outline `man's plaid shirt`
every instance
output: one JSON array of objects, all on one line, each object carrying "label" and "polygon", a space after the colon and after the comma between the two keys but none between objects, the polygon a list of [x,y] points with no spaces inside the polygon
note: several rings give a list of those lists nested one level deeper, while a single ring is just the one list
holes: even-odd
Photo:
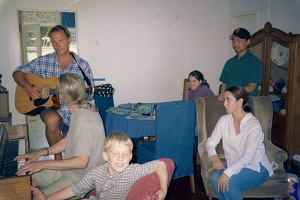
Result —
[{"label": "man's plaid shirt", "polygon": [[[77,74],[84,80],[84,78],[78,66],[79,63],[79,65],[94,86],[92,72],[88,62],[71,52],[75,57],[78,63],[78,65],[74,59],[67,68],[63,70],[60,65],[58,61],[57,56],[55,52],[42,56],[41,56],[29,62],[22,66],[17,67],[15,71],[21,71],[25,73],[30,73],[35,74],[43,78],[54,77],[58,77],[62,74],[69,72],[75,73]],[[64,123],[69,126],[70,120],[71,111],[68,108],[65,103],[60,100],[60,107],[57,111],[60,115],[62,118]],[[93,94],[89,94],[88,100],[92,100],[93,98]],[[84,81],[85,82],[86,86],[87,86],[86,82]]]}]

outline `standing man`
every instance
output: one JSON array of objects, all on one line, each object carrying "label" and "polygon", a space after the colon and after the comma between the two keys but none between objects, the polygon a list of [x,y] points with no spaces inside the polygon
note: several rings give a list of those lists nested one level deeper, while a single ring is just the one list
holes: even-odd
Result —
[{"label": "standing man", "polygon": [[[37,99],[41,97],[41,90],[29,83],[26,77],[27,73],[35,74],[43,78],[54,77],[58,77],[62,74],[69,72],[76,73],[84,80],[83,74],[80,70],[80,67],[93,85],[93,81],[92,72],[89,63],[72,52],[69,51],[69,46],[72,41],[70,32],[65,26],[57,25],[49,30],[48,36],[50,39],[55,52],[37,58],[22,66],[17,67],[12,75],[16,83],[24,89],[32,99]],[[50,147],[59,141],[67,134],[70,121],[71,112],[63,101],[60,100],[60,109],[56,110],[48,108],[44,109],[40,114],[42,120],[45,124],[46,128],[46,137]],[[59,160],[63,159],[61,153],[55,155],[55,159]],[[92,100],[93,96],[91,94],[87,100]]]},{"label": "standing man", "polygon": [[223,94],[229,87],[234,86],[239,86],[243,87],[248,92],[249,96],[258,96],[258,85],[260,85],[262,81],[263,70],[263,66],[260,60],[254,55],[249,51],[248,46],[250,43],[250,35],[249,31],[243,28],[238,28],[234,30],[233,34],[228,37],[232,42],[232,46],[237,55],[231,58],[226,62],[219,79],[222,83],[220,92],[219,99],[223,99]]}]

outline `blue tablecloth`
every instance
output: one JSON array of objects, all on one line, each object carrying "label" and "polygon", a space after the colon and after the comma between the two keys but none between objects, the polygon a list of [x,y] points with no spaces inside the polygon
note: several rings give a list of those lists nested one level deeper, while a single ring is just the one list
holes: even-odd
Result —
[{"label": "blue tablecloth", "polygon": [[106,135],[108,135],[112,133],[118,131],[126,133],[129,137],[133,138],[137,138],[150,136],[154,136],[155,134],[155,120],[146,119],[144,120],[140,118],[138,119],[129,119],[128,115],[119,115],[115,114],[108,110],[106,116],[105,121],[105,125]]}]

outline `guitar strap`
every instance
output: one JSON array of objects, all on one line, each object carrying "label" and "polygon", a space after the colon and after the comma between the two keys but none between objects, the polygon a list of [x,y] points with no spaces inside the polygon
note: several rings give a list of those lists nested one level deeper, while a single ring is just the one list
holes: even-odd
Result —
[{"label": "guitar strap", "polygon": [[[70,52],[70,53],[78,66],[84,78],[84,79],[89,87],[88,86],[89,90],[89,94],[94,93],[95,88],[92,85],[90,81],[80,66],[75,57],[73,53]],[[112,94],[114,90],[114,88],[109,84],[103,85],[103,86],[107,88],[105,89],[109,88],[110,92],[102,95],[109,97],[111,93]]]},{"label": "guitar strap", "polygon": [[70,52],[70,53],[78,66],[84,78],[84,79],[89,87],[90,88],[92,88],[92,85],[90,81],[80,66],[75,57],[73,53]]}]

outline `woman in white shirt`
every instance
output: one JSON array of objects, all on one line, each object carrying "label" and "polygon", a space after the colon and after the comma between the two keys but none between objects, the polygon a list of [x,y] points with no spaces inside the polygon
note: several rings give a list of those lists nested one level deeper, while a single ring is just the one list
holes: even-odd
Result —
[{"label": "woman in white shirt", "polygon": [[[242,200],[242,192],[258,186],[264,182],[268,177],[272,176],[273,172],[268,159],[265,153],[264,136],[260,122],[252,114],[249,107],[244,105],[248,102],[248,94],[244,88],[236,86],[228,88],[222,99],[224,102],[224,106],[228,114],[225,115],[220,118],[215,127],[211,136],[207,139],[206,148],[209,158],[212,158],[214,170],[210,178],[210,181],[215,192],[220,200]],[[221,138],[226,160],[223,164],[218,156],[215,148],[221,140]]]}]

